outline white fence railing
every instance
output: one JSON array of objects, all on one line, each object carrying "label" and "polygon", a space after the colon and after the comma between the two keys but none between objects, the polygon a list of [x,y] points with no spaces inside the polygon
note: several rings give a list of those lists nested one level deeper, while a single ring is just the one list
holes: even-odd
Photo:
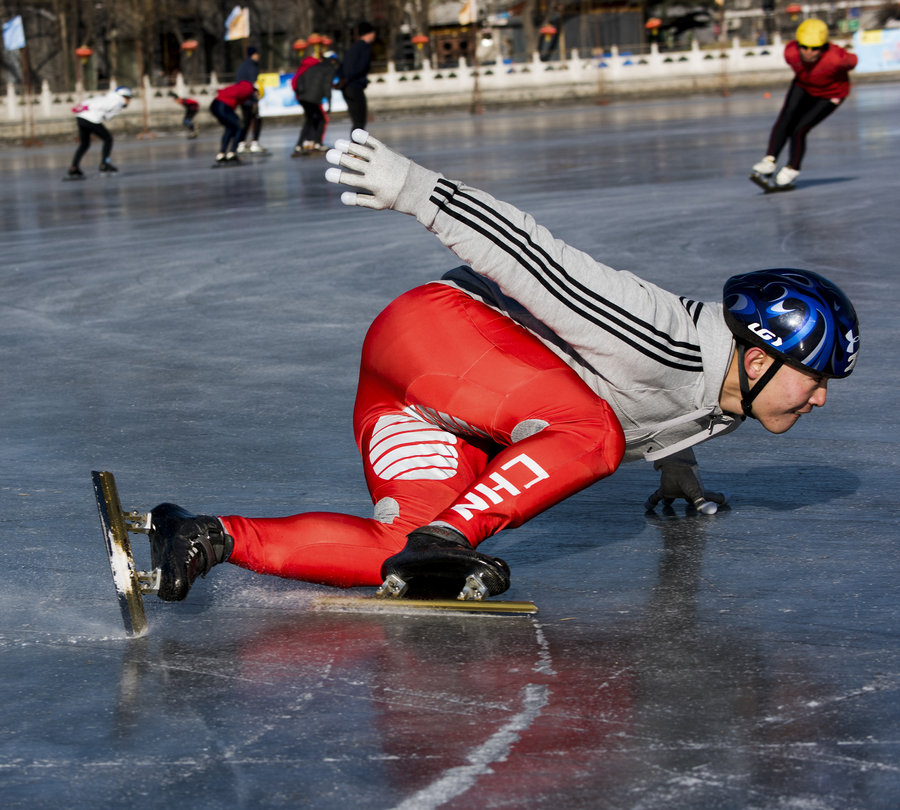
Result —
[{"label": "white fence railing", "polygon": [[[433,69],[426,61],[419,70],[396,71],[391,63],[386,72],[372,75],[367,93],[373,110],[435,108],[469,100],[476,89],[485,101],[517,101],[641,93],[748,85],[791,75],[783,59],[783,44],[778,37],[768,46],[746,46],[736,40],[719,48],[701,49],[696,42],[686,51],[659,51],[654,43],[645,54],[630,54],[614,47],[604,56],[581,57],[574,51],[564,60],[542,62],[536,57],[529,63],[483,65],[476,70],[461,60],[455,69]],[[86,94],[81,87],[69,92],[52,92],[46,84],[28,100],[9,84],[5,99],[0,100],[0,125],[6,130],[20,126],[51,132],[50,121],[71,123],[71,106]],[[180,111],[168,94],[168,89],[197,98],[204,109],[221,85],[214,74],[205,85],[189,85],[179,73],[173,87],[155,88],[146,80],[130,107],[119,118],[135,126],[138,122],[159,126],[179,120]],[[282,115],[301,114],[300,107],[278,111]]]},{"label": "white fence railing", "polygon": [[[566,60],[543,62],[535,55],[530,64],[498,64],[481,67],[479,74],[481,89],[498,91],[532,89],[565,85],[587,85],[594,87],[603,82],[611,91],[617,84],[708,76],[718,78],[725,72],[736,74],[752,72],[785,70],[782,43],[777,40],[770,46],[743,46],[735,39],[729,46],[702,50],[695,41],[689,50],[660,52],[654,42],[647,54],[633,54],[614,47],[604,56],[581,57],[574,50]],[[372,98],[391,97],[405,93],[461,92],[470,91],[473,83],[472,69],[461,62],[457,70],[434,70],[426,63],[421,70],[401,72],[390,71],[378,77],[368,92]]]}]

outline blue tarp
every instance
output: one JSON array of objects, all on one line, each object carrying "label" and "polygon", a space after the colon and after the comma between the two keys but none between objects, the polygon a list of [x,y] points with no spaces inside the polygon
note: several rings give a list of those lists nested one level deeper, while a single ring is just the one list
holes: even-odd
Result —
[{"label": "blue tarp", "polygon": [[854,49],[860,61],[856,69],[856,73],[869,73],[900,70],[900,29],[859,30],[854,34],[853,41]]}]

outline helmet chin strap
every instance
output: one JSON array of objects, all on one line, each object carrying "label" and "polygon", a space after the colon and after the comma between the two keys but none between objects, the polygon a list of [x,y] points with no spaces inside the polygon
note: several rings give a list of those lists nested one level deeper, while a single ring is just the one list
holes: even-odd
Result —
[{"label": "helmet chin strap", "polygon": [[745,417],[757,418],[752,411],[752,403],[766,385],[784,364],[782,360],[774,357],[772,363],[763,375],[759,378],[751,390],[745,367],[745,354],[747,346],[740,342],[737,347],[738,357],[738,367],[740,391],[742,397],[741,406]]}]

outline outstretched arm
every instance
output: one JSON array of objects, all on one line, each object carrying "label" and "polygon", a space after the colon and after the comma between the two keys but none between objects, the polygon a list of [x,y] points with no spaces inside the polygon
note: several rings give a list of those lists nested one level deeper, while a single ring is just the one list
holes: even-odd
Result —
[{"label": "outstretched arm", "polygon": [[[447,179],[394,152],[363,130],[354,130],[351,141],[339,141],[326,157],[336,168],[327,169],[326,180],[355,189],[341,194],[343,204],[373,209],[390,209],[413,215],[464,262],[499,285],[503,293],[521,303],[535,317],[586,358],[595,350],[600,330],[633,336],[656,345],[658,334],[683,343],[692,339],[689,320],[675,296],[660,297],[651,286],[627,272],[618,272],[556,238],[528,214],[477,189]],[[653,312],[653,323],[649,326],[634,316],[635,312]]]},{"label": "outstretched arm", "polygon": [[[342,193],[341,198],[344,205],[365,207],[379,210],[395,208],[401,191],[414,164],[410,159],[391,150],[364,130],[357,129],[352,132],[352,141],[339,139],[326,156],[328,162],[347,170],[329,169],[325,173],[326,181],[361,189],[363,193],[348,191]],[[401,209],[396,209],[408,213],[414,212]],[[436,180],[439,175],[433,172]]]}]

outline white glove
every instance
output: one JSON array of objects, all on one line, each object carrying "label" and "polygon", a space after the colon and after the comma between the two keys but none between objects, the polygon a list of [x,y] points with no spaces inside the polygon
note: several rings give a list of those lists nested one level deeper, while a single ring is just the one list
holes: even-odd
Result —
[{"label": "white glove", "polygon": [[688,454],[670,456],[654,463],[655,468],[661,470],[661,480],[659,489],[652,493],[645,503],[646,510],[651,512],[661,499],[665,506],[670,506],[675,499],[682,498],[694,505],[698,512],[705,515],[714,515],[718,510],[718,505],[727,503],[728,493],[708,492],[704,490],[700,476],[698,466],[692,452]]},{"label": "white glove", "polygon": [[347,185],[363,190],[367,193],[343,192],[341,196],[342,203],[349,206],[360,206],[379,210],[394,207],[413,161],[389,149],[362,129],[355,129],[351,134],[352,141],[340,139],[326,155],[326,161],[350,171],[332,168],[326,169],[325,178],[328,182]]}]

